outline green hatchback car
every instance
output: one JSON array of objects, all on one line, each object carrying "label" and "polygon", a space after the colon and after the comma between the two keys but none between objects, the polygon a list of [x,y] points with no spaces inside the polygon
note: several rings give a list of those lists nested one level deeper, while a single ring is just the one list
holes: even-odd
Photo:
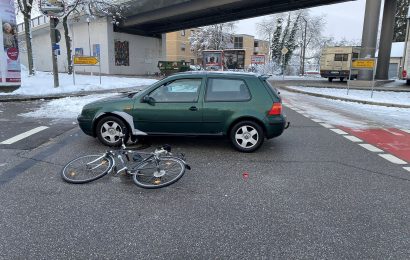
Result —
[{"label": "green hatchback car", "polygon": [[126,94],[107,99],[98,100],[84,106],[82,111],[78,118],[79,125],[85,134],[96,137],[104,144],[110,146],[119,146],[121,142],[121,136],[136,138],[146,135],[221,135],[229,137],[234,147],[241,152],[253,152],[261,146],[265,138],[269,139],[279,136],[289,126],[283,113],[281,99],[276,89],[271,86],[267,80],[268,76],[263,76],[252,73],[218,72],[185,72],[172,75],[159,81],[141,92]]}]

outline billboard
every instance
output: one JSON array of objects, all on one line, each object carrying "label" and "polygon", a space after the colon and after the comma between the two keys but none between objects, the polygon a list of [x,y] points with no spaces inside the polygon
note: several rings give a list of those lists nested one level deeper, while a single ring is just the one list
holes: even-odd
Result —
[{"label": "billboard", "polygon": [[0,35],[0,80],[0,86],[19,86],[21,83],[21,72],[19,56],[19,52],[17,34],[17,30],[15,13],[14,2],[13,0],[0,0],[0,22],[1,26]]},{"label": "billboard", "polygon": [[223,68],[223,51],[220,51],[207,50],[203,51],[203,67],[207,70],[222,70]]},{"label": "billboard", "polygon": [[251,58],[251,64],[265,64],[265,55],[252,55]]},{"label": "billboard", "polygon": [[232,70],[243,70],[245,66],[245,50],[241,49],[232,49],[230,50],[224,50],[224,61],[225,69]]}]

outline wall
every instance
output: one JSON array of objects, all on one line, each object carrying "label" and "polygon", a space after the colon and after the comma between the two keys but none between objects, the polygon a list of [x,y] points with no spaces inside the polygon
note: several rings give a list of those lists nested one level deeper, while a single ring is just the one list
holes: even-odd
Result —
[{"label": "wall", "polygon": [[[115,32],[112,29],[108,31],[108,44],[109,66],[110,74],[142,75],[153,74],[160,71],[157,69],[158,61],[162,59],[162,39],[128,34]],[[129,44],[129,66],[119,66],[115,65],[115,41],[120,41],[122,42],[127,41]]]}]

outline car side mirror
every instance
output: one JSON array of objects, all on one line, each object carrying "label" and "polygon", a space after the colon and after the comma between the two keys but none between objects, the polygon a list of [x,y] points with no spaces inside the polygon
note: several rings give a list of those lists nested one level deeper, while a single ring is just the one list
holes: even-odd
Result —
[{"label": "car side mirror", "polygon": [[145,103],[149,103],[147,104],[153,105],[155,103],[155,99],[151,97],[148,95],[147,95],[143,97],[143,102]]}]

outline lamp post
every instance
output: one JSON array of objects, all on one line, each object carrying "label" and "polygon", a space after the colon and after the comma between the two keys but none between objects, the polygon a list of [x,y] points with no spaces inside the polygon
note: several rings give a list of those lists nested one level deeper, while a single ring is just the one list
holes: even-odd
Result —
[{"label": "lamp post", "polygon": [[305,57],[306,49],[307,27],[307,23],[308,23],[306,19],[303,16],[302,19],[303,19],[305,23],[304,35],[303,39],[304,38],[303,46],[302,59],[302,66],[301,73],[303,77],[305,74]]},{"label": "lamp post", "polygon": [[88,33],[89,49],[89,56],[93,56],[91,54],[91,48],[90,33],[90,20],[88,16],[86,19],[88,29]]}]

